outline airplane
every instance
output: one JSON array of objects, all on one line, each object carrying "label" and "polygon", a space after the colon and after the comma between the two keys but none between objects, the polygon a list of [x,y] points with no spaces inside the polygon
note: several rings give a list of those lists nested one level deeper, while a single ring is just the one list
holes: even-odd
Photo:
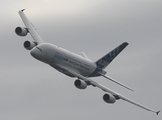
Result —
[{"label": "airplane", "polygon": [[89,59],[87,55],[86,54],[82,52],[82,56],[74,53],[62,48],[52,44],[44,42],[43,40],[36,31],[35,27],[33,25],[29,20],[24,13],[24,9],[23,9],[18,12],[20,16],[26,27],[16,27],[15,29],[15,33],[19,36],[26,36],[29,32],[34,41],[25,41],[24,43],[24,47],[28,50],[30,50],[30,54],[36,59],[49,65],[57,70],[62,73],[70,77],[72,77],[76,78],[75,82],[74,83],[75,87],[79,89],[86,89],[88,85],[89,86],[97,87],[106,92],[103,96],[103,100],[107,103],[111,104],[116,102],[116,100],[120,100],[121,99],[137,106],[146,110],[157,114],[158,115],[160,111],[156,111],[140,104],[118,93],[96,82],[89,78],[96,77],[97,77],[101,76],[106,78],[132,91],[134,91],[132,89],[117,81],[106,75],[107,72],[104,70],[113,60],[128,44],[126,41],[107,54],[99,59],[95,62]]}]

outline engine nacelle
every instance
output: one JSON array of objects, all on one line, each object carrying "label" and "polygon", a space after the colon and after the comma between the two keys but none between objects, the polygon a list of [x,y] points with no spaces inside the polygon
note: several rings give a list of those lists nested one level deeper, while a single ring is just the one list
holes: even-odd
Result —
[{"label": "engine nacelle", "polygon": [[36,44],[32,42],[29,41],[25,41],[24,43],[24,47],[28,50],[31,50],[34,46],[35,48]]},{"label": "engine nacelle", "polygon": [[115,103],[116,99],[112,94],[107,94],[109,93],[106,94],[103,96],[103,100],[107,103]]},{"label": "engine nacelle", "polygon": [[29,33],[28,32],[27,28],[18,27],[15,29],[15,33],[20,36],[25,36]]},{"label": "engine nacelle", "polygon": [[82,89],[86,89],[87,87],[87,83],[83,81],[78,79],[78,80],[75,81],[74,84],[77,88]]}]

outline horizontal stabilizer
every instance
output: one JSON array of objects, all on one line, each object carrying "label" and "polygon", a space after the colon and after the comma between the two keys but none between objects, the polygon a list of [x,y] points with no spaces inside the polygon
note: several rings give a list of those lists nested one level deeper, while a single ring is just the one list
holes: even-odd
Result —
[{"label": "horizontal stabilizer", "polygon": [[83,52],[81,52],[82,56],[87,59],[91,61],[93,61]]},{"label": "horizontal stabilizer", "polygon": [[120,85],[125,88],[129,90],[133,91],[135,91],[130,88],[117,81],[110,77],[102,74],[99,74],[102,76],[118,84],[119,85]]}]

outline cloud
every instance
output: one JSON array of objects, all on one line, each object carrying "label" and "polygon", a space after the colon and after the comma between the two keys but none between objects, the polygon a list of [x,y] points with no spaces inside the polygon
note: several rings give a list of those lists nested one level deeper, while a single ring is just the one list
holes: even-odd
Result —
[{"label": "cloud", "polygon": [[160,12],[162,9],[162,2],[158,0],[144,0],[138,1],[134,0],[130,1],[126,0],[121,1],[117,0],[74,0],[52,0],[40,1],[36,0],[32,1],[31,0],[25,1],[16,0],[9,3],[6,1],[2,1],[0,14],[1,18],[0,24],[1,28],[0,41],[1,41],[0,54],[1,57],[0,62],[0,84],[0,103],[1,119],[10,119],[14,120],[21,119],[27,120],[28,119],[32,120],[37,119],[41,120],[46,119],[95,119],[93,120],[102,119],[145,119],[149,120],[154,119],[155,116],[148,112],[133,106],[121,100],[112,105],[104,103],[102,99],[104,92],[94,87],[89,87],[85,90],[79,90],[73,86],[74,79],[70,78],[60,73],[49,66],[40,62],[39,62],[30,56],[30,52],[23,48],[23,42],[26,40],[32,40],[31,36],[21,37],[17,36],[14,32],[15,27],[24,25],[17,12],[21,9],[26,8],[25,13],[37,29],[38,32],[45,41],[52,43],[79,54],[83,51],[94,61],[113,49],[120,44],[125,41],[130,43],[128,47],[106,68],[108,75],[129,86],[136,90],[134,93],[128,91],[113,83],[108,81],[103,78],[92,78],[97,82],[101,83],[110,88],[140,103],[155,109],[161,109],[160,105],[162,98],[160,95],[161,87],[160,75],[161,69],[161,50],[162,52],[161,46],[162,16]]}]

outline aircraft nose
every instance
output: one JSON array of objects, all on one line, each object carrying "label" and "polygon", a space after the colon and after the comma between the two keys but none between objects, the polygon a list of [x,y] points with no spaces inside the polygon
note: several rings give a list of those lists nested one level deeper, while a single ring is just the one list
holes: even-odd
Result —
[{"label": "aircraft nose", "polygon": [[41,51],[36,47],[34,47],[31,51],[30,53],[34,58],[39,59],[41,55]]}]

